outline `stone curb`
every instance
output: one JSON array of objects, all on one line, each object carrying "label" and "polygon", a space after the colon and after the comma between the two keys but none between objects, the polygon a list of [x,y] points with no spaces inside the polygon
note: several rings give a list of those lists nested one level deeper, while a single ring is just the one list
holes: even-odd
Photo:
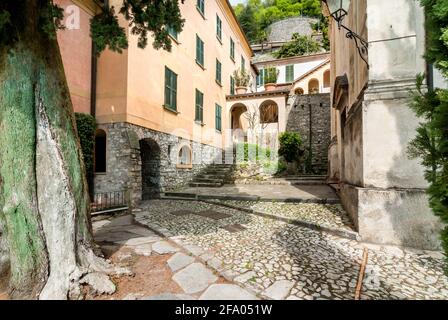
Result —
[{"label": "stone curb", "polygon": [[259,197],[260,196],[230,196],[226,195],[222,196],[218,195],[204,195],[191,193],[171,192],[165,192],[161,197],[161,199],[168,199],[175,200],[175,199],[179,200],[180,198],[188,200],[207,200],[211,199],[222,200],[248,201],[273,202],[298,203],[305,203],[328,204],[340,204],[340,199],[323,199],[311,198],[307,199],[299,198],[289,198],[283,199]]},{"label": "stone curb", "polygon": [[[245,287],[240,283],[234,281],[235,276],[233,276],[227,272],[228,270],[223,269],[218,266],[213,265],[212,260],[218,260],[212,253],[206,252],[200,247],[184,243],[182,239],[184,236],[174,236],[170,233],[168,229],[145,225],[138,222],[141,225],[153,231],[164,238],[169,242],[176,244],[178,246],[185,252],[192,256],[207,267],[211,269],[214,273],[222,277],[233,284],[234,284],[251,293],[257,297],[263,300],[268,300],[270,299],[256,291],[252,288]],[[199,253],[193,249],[193,246],[201,249],[202,253]],[[133,212],[132,214],[135,221],[135,215]]]},{"label": "stone curb", "polygon": [[220,202],[209,201],[205,200],[200,201],[210,204],[214,204],[242,211],[263,217],[280,221],[299,226],[308,228],[317,231],[329,233],[337,236],[351,240],[362,241],[358,233],[352,231],[342,230],[334,228],[328,227],[313,223],[301,220],[282,217],[251,209],[237,206]]}]

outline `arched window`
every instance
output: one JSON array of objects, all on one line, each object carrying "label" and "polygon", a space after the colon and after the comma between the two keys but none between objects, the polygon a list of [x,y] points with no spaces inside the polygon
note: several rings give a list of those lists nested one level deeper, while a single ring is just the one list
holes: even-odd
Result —
[{"label": "arched window", "polygon": [[262,103],[260,107],[260,123],[277,123],[278,121],[278,108],[277,104],[273,101],[271,100],[267,100]]},{"label": "arched window", "polygon": [[319,93],[319,81],[316,79],[311,79],[308,84],[308,90],[309,94],[315,94]]},{"label": "arched window", "polygon": [[180,148],[178,156],[178,165],[183,166],[187,166],[192,164],[191,159],[191,149],[188,145],[184,145]]},{"label": "arched window", "polygon": [[300,95],[304,94],[304,92],[303,88],[299,87],[297,88],[296,88],[294,92],[295,92],[296,95]]},{"label": "arched window", "polygon": [[326,70],[324,73],[323,78],[323,87],[326,88],[330,87],[330,70]]},{"label": "arched window", "polygon": [[106,152],[107,138],[106,133],[104,130],[98,129],[95,134],[95,165],[94,165],[96,174],[97,173],[105,173],[107,168],[106,163]]}]

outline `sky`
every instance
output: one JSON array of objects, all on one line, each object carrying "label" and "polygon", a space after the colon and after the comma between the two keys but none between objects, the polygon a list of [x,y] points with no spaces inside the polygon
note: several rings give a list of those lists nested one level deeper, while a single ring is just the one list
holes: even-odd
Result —
[{"label": "sky", "polygon": [[239,3],[243,3],[247,1],[245,0],[230,0],[230,2],[233,6],[239,4]]}]

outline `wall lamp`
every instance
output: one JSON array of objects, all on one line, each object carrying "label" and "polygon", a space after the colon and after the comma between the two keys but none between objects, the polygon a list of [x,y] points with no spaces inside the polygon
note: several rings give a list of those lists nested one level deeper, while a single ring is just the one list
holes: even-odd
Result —
[{"label": "wall lamp", "polygon": [[368,42],[362,38],[357,34],[342,24],[343,20],[348,13],[348,11],[350,4],[350,0],[321,0],[324,2],[328,9],[332,18],[337,22],[339,31],[342,28],[347,32],[346,35],[347,38],[354,40],[359,54],[362,59],[366,62],[368,69],[369,67],[367,58],[368,52]]}]

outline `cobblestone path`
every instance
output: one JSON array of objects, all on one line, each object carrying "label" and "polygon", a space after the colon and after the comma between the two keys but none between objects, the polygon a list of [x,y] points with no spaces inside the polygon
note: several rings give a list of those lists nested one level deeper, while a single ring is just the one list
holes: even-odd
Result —
[{"label": "cobblestone path", "polygon": [[[239,210],[208,203],[193,201],[153,200],[145,202],[134,213],[137,221],[159,231],[199,258],[212,268],[219,271],[226,279],[240,283],[248,290],[263,298],[278,299],[354,299],[364,249],[368,246],[368,260],[361,289],[361,299],[448,299],[448,279],[443,273],[443,254],[436,252],[428,252],[392,247],[367,245],[326,233],[255,215]],[[316,212],[321,210],[326,216],[323,223],[348,227],[339,205],[305,204],[276,204],[262,203],[260,208],[281,215],[292,215],[315,222]]]}]

